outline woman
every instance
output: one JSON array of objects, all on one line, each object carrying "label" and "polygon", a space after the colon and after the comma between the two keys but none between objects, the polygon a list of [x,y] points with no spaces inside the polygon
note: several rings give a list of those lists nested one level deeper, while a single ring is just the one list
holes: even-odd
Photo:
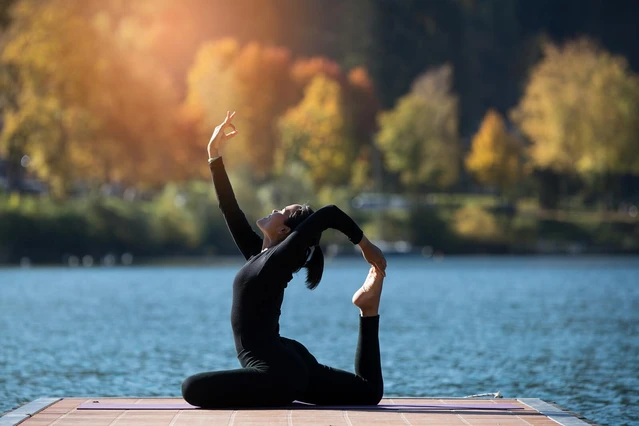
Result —
[{"label": "woman", "polygon": [[[386,262],[381,250],[371,243],[352,219],[335,206],[326,206],[315,212],[307,206],[295,204],[273,212],[268,216],[258,220],[257,224],[263,234],[263,239],[255,234],[237,203],[220,155],[220,149],[238,132],[232,122],[234,115],[227,112],[226,120],[215,129],[208,146],[209,162],[220,207],[235,242],[247,261],[234,278],[231,319],[238,359],[243,368],[234,370],[200,373],[186,379],[182,386],[183,397],[190,404],[206,408],[277,406],[289,404],[294,400],[323,405],[362,405],[377,404],[384,393],[380,361],[378,334],[378,311]],[[359,335],[354,374],[320,364],[301,343],[279,336],[279,316],[285,288],[295,272],[303,267],[307,268],[307,287],[314,289],[322,277],[323,257],[319,244],[321,232],[328,228],[338,229],[359,246],[365,259],[373,265],[364,284],[353,296],[353,302],[361,311]]]}]

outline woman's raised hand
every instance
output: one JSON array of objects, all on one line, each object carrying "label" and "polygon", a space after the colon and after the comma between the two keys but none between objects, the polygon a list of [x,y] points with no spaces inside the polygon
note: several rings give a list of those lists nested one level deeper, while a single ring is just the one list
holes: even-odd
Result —
[{"label": "woman's raised hand", "polygon": [[[208,144],[207,150],[210,158],[219,156],[219,150],[223,148],[227,141],[238,134],[236,127],[231,123],[236,113],[235,112],[231,113],[228,110],[224,122],[216,127],[212,135]],[[228,133],[225,132],[229,128],[233,130]]]},{"label": "woman's raised hand", "polygon": [[385,270],[387,265],[386,260],[381,249],[380,249],[368,240],[367,236],[363,236],[359,244],[362,254],[366,261],[372,265],[385,277],[386,275]]}]

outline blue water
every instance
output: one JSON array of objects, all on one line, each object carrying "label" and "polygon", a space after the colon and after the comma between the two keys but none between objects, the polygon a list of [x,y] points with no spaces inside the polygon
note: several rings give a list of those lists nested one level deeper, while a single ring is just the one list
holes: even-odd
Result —
[{"label": "blue water", "polygon": [[[387,396],[459,396],[500,390],[505,397],[535,397],[556,402],[601,424],[618,425],[639,422],[639,258],[588,258],[447,258],[440,262],[418,258],[391,258],[382,301],[381,345]],[[42,396],[178,396],[182,378],[204,370],[237,368],[229,322],[231,282],[239,264],[206,267],[153,267],[72,269],[60,268],[0,269],[0,413]],[[302,341],[321,362],[351,371],[357,335],[357,309],[350,304],[351,294],[359,287],[368,269],[363,259],[348,259],[329,262],[321,285],[313,293],[304,288],[300,276],[287,289],[281,321],[281,334]]]}]

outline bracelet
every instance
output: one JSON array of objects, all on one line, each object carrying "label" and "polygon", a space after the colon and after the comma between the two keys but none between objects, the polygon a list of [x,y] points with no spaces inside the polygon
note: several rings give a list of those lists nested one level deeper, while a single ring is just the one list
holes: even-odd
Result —
[{"label": "bracelet", "polygon": [[222,156],[215,156],[217,157],[212,157],[208,159],[208,163],[210,164],[214,161],[221,157]]}]

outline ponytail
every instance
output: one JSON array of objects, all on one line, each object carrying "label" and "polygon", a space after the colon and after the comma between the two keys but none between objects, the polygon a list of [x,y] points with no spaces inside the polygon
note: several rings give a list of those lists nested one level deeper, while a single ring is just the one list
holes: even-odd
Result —
[{"label": "ponytail", "polygon": [[[306,267],[306,285],[311,291],[318,286],[323,274],[324,264],[324,256],[321,248],[319,244],[321,237],[321,233],[312,239],[309,246],[306,250],[304,259],[300,259],[298,265],[297,271]],[[285,224],[293,230],[307,218],[314,213],[313,209],[305,203],[302,208],[292,213]]]},{"label": "ponytail", "polygon": [[306,285],[308,289],[313,290],[318,286],[323,274],[324,264],[324,256],[321,247],[318,245],[316,245],[308,250],[312,250],[310,257],[303,267],[306,268]]}]

